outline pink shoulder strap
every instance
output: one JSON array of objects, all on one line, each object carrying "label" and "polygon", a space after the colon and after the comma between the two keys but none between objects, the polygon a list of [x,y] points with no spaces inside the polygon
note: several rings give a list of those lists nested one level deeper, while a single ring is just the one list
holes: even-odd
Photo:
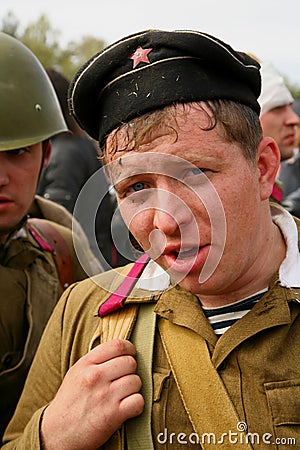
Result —
[{"label": "pink shoulder strap", "polygon": [[99,308],[98,312],[98,316],[103,317],[110,313],[119,309],[123,307],[123,302],[127,297],[138,278],[144,269],[150,257],[146,254],[143,254],[135,263],[119,287],[111,295]]}]

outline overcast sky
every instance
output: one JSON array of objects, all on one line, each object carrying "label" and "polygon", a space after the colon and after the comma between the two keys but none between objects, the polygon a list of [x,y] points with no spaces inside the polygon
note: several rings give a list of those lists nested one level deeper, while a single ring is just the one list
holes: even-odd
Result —
[{"label": "overcast sky", "polygon": [[62,44],[66,43],[71,40],[79,40],[82,35],[91,35],[103,40],[108,44],[118,39],[135,32],[150,28],[157,28],[169,30],[178,29],[194,29],[212,34],[222,39],[231,45],[237,50],[252,52],[262,59],[266,59],[272,62],[279,71],[288,77],[293,84],[300,85],[300,0],[138,0],[0,0],[0,20],[11,10],[19,19],[21,24],[25,26],[34,21],[42,14],[46,14],[51,23],[52,27],[60,31]]}]

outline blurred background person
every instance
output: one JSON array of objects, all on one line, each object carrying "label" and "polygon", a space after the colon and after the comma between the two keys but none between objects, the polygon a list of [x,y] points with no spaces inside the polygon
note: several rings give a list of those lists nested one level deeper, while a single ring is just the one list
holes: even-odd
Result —
[{"label": "blurred background person", "polygon": [[258,100],[260,104],[261,108],[260,120],[264,136],[269,136],[275,139],[279,147],[282,161],[286,160],[292,157],[296,146],[297,132],[297,128],[299,124],[299,117],[292,107],[294,100],[282,77],[270,62],[261,62],[262,89],[261,94]]},{"label": "blurred background person", "polygon": [[[297,142],[297,131],[299,124],[299,117],[295,112],[292,107],[294,100],[283,78],[270,62],[263,61],[259,61],[261,65],[260,73],[261,71],[262,84],[261,93],[258,101],[261,107],[260,120],[264,136],[269,136],[275,139],[279,147],[281,156],[281,162],[293,157]],[[278,174],[278,178],[275,183],[272,195],[272,199],[282,204],[284,193],[284,187]]]},{"label": "blurred background person", "polygon": [[[283,201],[282,203],[285,208],[294,215],[300,218],[300,156],[299,152],[300,144],[300,125],[298,125],[297,132],[297,139],[294,154],[290,159],[286,160],[281,163],[281,167],[279,175],[279,179],[283,186]],[[296,114],[300,117],[300,101],[295,101],[293,104],[293,109]]]},{"label": "blurred background person", "polygon": [[[51,158],[47,167],[43,169],[37,191],[37,194],[65,206],[72,214],[79,195],[86,182],[90,179],[88,191],[89,198],[84,199],[84,204],[80,206],[79,214],[74,213],[86,233],[93,251],[105,269],[118,266],[129,262],[118,250],[114,242],[111,230],[112,219],[116,208],[115,196],[110,187],[103,172],[101,162],[98,157],[97,145],[78,125],[68,112],[67,95],[70,81],[61,73],[53,68],[48,68],[47,72],[57,94],[68,130],[53,137]],[[103,193],[101,201],[94,205],[92,199],[99,199],[99,192]],[[117,213],[115,224],[122,220]],[[119,225],[123,230],[122,223]]]}]

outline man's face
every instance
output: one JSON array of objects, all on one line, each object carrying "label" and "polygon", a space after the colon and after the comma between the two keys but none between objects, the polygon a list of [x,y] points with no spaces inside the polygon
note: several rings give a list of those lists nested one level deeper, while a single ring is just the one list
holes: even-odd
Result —
[{"label": "man's face", "polygon": [[294,149],[297,145],[297,127],[299,123],[299,117],[292,109],[291,105],[285,105],[273,109],[263,114],[260,118],[264,136],[269,136],[276,140],[279,147],[281,155],[281,160],[288,159],[293,156]]},{"label": "man's face", "polygon": [[4,240],[6,236],[22,219],[27,212],[33,200],[35,194],[42,161],[42,142],[28,147],[20,149],[0,152],[0,240]]},{"label": "man's face", "polygon": [[[196,294],[226,293],[231,292],[251,280],[258,255],[265,238],[264,234],[265,216],[269,217],[268,197],[271,193],[274,179],[262,182],[262,173],[267,172],[265,159],[253,165],[245,159],[239,146],[225,141],[218,127],[210,131],[202,131],[207,125],[207,117],[202,111],[193,108],[185,118],[181,113],[171,125],[176,129],[176,136],[165,129],[156,130],[138,149],[127,152],[118,152],[108,161],[123,217],[131,232],[144,250],[164,268],[184,288]],[[279,153],[277,149],[277,166],[279,162]]]}]

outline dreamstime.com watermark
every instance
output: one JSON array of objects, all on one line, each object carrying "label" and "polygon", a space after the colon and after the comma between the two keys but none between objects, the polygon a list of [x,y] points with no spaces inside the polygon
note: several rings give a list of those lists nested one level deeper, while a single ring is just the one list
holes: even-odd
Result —
[{"label": "dreamstime.com watermark", "polygon": [[228,432],[225,432],[218,436],[214,433],[210,432],[206,432],[201,435],[194,432],[189,434],[181,432],[177,433],[171,432],[166,428],[160,433],[156,437],[158,444],[183,445],[191,444],[194,445],[204,444],[215,445],[219,445],[227,443],[231,445],[247,444],[256,445],[262,444],[271,445],[283,445],[296,446],[296,438],[289,437],[285,438],[278,438],[269,433],[260,434],[253,432],[247,432],[247,424],[244,422],[238,422],[236,431],[229,430]]}]

